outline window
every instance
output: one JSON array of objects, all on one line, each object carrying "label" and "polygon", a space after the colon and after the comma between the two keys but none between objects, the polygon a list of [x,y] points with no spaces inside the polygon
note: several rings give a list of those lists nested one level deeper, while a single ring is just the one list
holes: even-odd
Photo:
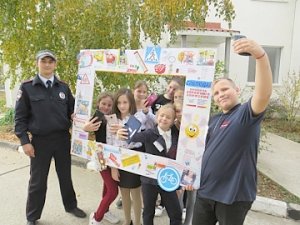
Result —
[{"label": "window", "polygon": [[[273,83],[277,84],[278,82],[279,75],[279,71],[281,52],[281,47],[264,47],[264,49],[268,55],[270,63],[273,76]],[[255,76],[255,71],[256,61],[254,58],[250,57],[249,60],[248,73],[248,77],[247,81],[250,82],[254,82]]]},{"label": "window", "polygon": [[281,4],[281,2],[285,3],[289,1],[287,0],[251,0],[254,1],[259,1],[272,2],[280,2]]}]

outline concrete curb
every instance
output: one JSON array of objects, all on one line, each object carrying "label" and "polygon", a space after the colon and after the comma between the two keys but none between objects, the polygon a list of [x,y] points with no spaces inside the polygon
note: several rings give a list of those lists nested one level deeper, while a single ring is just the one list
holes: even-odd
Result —
[{"label": "concrete curb", "polygon": [[18,150],[18,149],[20,145],[16,143],[13,143],[5,141],[0,140],[0,147],[5,148],[7,148],[13,150]]},{"label": "concrete curb", "polygon": [[[259,196],[257,196],[256,199],[253,204],[251,210],[279,217],[287,218],[295,220],[300,220],[300,205],[295,204],[291,203],[287,203],[282,201],[272,199]],[[19,152],[23,152],[22,148],[19,144],[15,143],[12,143],[0,140],[0,147],[1,147],[13,150],[18,150]],[[75,156],[72,155],[72,165],[79,166],[77,167],[87,168],[88,163],[89,161],[85,159]]]},{"label": "concrete curb", "polygon": [[259,196],[257,196],[255,201],[253,203],[251,210],[261,212],[272,215],[276,216],[281,217],[287,218],[288,213],[287,212],[287,203],[285,202],[267,198]]},{"label": "concrete curb", "polygon": [[295,220],[300,220],[300,205],[295,204],[291,203],[287,203],[282,201],[272,199],[259,196],[257,196],[256,199],[253,204],[251,210],[261,212],[279,217],[289,218]]},{"label": "concrete curb", "polygon": [[287,214],[288,218],[290,218],[296,220],[300,220],[300,205],[292,203],[287,203],[287,212],[288,216]]}]

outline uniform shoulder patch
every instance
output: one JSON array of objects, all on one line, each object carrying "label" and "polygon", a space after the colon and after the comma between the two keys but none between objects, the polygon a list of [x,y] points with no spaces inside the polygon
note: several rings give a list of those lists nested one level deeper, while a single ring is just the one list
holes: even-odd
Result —
[{"label": "uniform shoulder patch", "polygon": [[29,80],[26,80],[21,83],[25,83],[23,84],[27,83],[33,82],[33,79]]},{"label": "uniform shoulder patch", "polygon": [[61,82],[63,84],[68,85],[67,82],[60,80],[58,81]]}]

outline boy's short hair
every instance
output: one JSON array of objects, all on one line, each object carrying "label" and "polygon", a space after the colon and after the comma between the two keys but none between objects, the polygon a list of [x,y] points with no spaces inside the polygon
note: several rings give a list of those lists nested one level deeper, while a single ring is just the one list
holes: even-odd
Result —
[{"label": "boy's short hair", "polygon": [[212,89],[219,81],[226,80],[235,88],[236,87],[237,87],[234,81],[231,79],[227,77],[220,77],[222,78],[215,79],[212,84]]}]

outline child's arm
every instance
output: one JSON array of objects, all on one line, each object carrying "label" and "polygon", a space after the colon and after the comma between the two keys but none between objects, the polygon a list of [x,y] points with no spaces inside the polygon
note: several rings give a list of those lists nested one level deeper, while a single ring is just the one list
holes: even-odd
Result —
[{"label": "child's arm", "polygon": [[152,108],[149,107],[149,110],[146,116],[147,119],[145,125],[146,125],[146,129],[153,128],[155,126],[156,122],[156,117],[153,113]]},{"label": "child's arm", "polygon": [[147,121],[147,116],[141,111],[139,111],[134,114],[135,118],[136,118],[142,123],[140,124],[145,124]]},{"label": "child's arm", "polygon": [[155,125],[155,116],[152,111],[151,107],[148,107],[147,109],[147,113],[145,113],[142,111],[138,111],[134,116],[140,121],[143,126],[141,127],[144,129],[149,129],[154,127]]},{"label": "child's arm", "polygon": [[[144,131],[141,131],[143,132],[137,132],[132,136],[131,141],[134,142],[138,142],[145,143],[146,141],[146,135],[147,137],[146,133],[148,132]],[[120,140],[126,140],[128,137],[128,132],[126,128],[122,128],[117,131],[117,138]]]},{"label": "child's arm", "polygon": [[139,132],[134,134],[131,139],[132,142],[140,142],[145,144],[146,140],[147,133],[148,133],[146,129],[145,131]]}]

